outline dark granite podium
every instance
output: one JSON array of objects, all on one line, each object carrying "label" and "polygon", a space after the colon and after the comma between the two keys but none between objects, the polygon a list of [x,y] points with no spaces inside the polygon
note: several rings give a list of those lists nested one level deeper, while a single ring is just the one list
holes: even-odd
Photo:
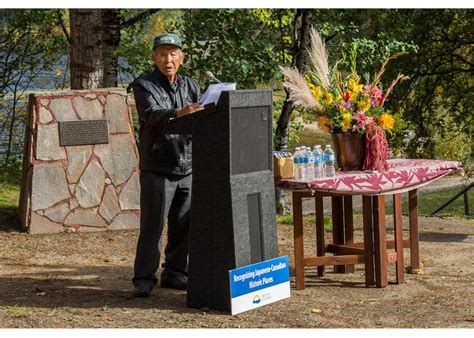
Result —
[{"label": "dark granite podium", "polygon": [[187,300],[188,307],[230,311],[230,301],[229,270],[277,257],[278,253],[275,213],[274,182],[272,167],[272,90],[239,90],[223,92],[217,105],[208,105],[204,111],[174,119],[168,124],[167,132],[192,134],[193,142],[193,180],[191,226]]}]

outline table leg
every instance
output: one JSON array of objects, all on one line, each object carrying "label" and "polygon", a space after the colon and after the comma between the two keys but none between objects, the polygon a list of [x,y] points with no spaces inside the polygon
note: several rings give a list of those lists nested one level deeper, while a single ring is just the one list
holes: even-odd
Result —
[{"label": "table leg", "polygon": [[385,212],[385,195],[378,195],[373,197],[373,214],[374,218],[373,223],[374,227],[375,257],[375,264],[376,286],[380,288],[386,287],[388,284],[387,257],[386,229]]},{"label": "table leg", "polygon": [[364,255],[365,281],[366,287],[368,287],[375,284],[374,271],[374,261],[373,226],[373,219],[372,196],[362,196],[363,206],[363,222],[364,244]]},{"label": "table leg", "polygon": [[296,289],[305,289],[304,252],[303,229],[302,200],[302,197],[296,192],[292,192],[293,208],[293,214],[294,236],[294,253],[295,261]]},{"label": "table leg", "polygon": [[[315,196],[315,207],[316,229],[317,256],[325,256],[325,238],[324,221],[324,217],[323,196]],[[319,278],[325,276],[325,266],[318,266],[317,269]]]},{"label": "table leg", "polygon": [[395,245],[396,255],[397,253],[396,270],[396,280],[398,284],[404,283],[404,268],[403,245],[403,237],[402,214],[402,201],[401,194],[399,193],[393,195],[393,202],[394,208],[393,212],[394,216]]},{"label": "table leg", "polygon": [[[342,196],[331,196],[332,204],[332,216],[333,226],[332,230],[333,234],[333,243],[337,245],[344,245],[344,223],[343,225],[344,220],[343,216],[344,214],[343,205],[343,201]],[[346,271],[345,265],[334,265],[334,273],[345,273]]]},{"label": "table leg", "polygon": [[411,269],[420,269],[419,252],[419,240],[418,217],[418,208],[417,189],[408,192],[409,198],[409,217],[410,239],[410,251]]},{"label": "table leg", "polygon": [[[344,225],[345,241],[345,245],[349,247],[353,245],[354,241],[353,218],[353,200],[351,194],[343,197],[344,205]],[[346,272],[351,273],[355,271],[355,265],[349,263],[346,267]]]}]

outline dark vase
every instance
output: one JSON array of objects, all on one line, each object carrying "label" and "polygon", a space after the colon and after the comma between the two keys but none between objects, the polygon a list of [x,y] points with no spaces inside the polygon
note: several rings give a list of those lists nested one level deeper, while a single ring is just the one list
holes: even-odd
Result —
[{"label": "dark vase", "polygon": [[336,159],[338,167],[343,171],[363,170],[364,159],[365,157],[365,135],[358,133],[332,133],[332,137],[333,141]]}]

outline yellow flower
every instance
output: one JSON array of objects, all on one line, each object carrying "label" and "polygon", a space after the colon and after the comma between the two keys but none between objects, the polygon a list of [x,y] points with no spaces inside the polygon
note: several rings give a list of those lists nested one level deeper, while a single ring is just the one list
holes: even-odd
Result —
[{"label": "yellow flower", "polygon": [[382,129],[387,130],[389,130],[393,128],[395,124],[395,120],[392,115],[391,115],[387,113],[383,113],[378,119],[379,125]]},{"label": "yellow flower", "polygon": [[321,116],[319,119],[319,128],[324,132],[329,132],[329,128],[331,127],[331,123],[329,118],[326,116]]},{"label": "yellow flower", "polygon": [[311,83],[308,83],[309,87],[314,97],[319,101],[322,95],[322,92],[320,87],[318,86],[316,86]]},{"label": "yellow flower", "polygon": [[356,97],[358,93],[362,90],[363,86],[362,84],[359,84],[359,81],[351,78],[348,82],[348,86],[351,93],[351,97]]},{"label": "yellow flower", "polygon": [[351,120],[351,114],[349,113],[343,113],[342,116],[343,121],[342,122],[342,131],[345,132],[346,132],[351,129],[352,125]]},{"label": "yellow flower", "polygon": [[328,106],[332,105],[334,101],[333,95],[329,92],[325,92],[323,95],[323,100],[325,105]]},{"label": "yellow flower", "polygon": [[369,109],[371,104],[369,99],[365,98],[366,99],[362,99],[358,102],[358,106],[357,104],[359,110],[364,112],[368,110]]}]

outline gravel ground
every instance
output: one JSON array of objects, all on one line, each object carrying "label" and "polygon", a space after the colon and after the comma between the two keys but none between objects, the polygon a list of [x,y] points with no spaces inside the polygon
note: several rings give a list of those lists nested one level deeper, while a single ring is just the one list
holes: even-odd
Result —
[{"label": "gravel ground", "polygon": [[[390,284],[386,289],[364,288],[363,265],[358,265],[354,274],[333,274],[330,266],[325,278],[316,278],[314,269],[308,269],[306,273],[307,289],[294,290],[294,277],[291,278],[291,298],[235,316],[220,312],[186,308],[186,292],[156,288],[149,299],[134,299],[131,295],[132,267],[138,231],[121,231],[77,234],[30,235],[12,230],[12,220],[0,220],[0,327],[7,328],[253,328],[434,328],[454,327],[474,328],[474,229],[472,223],[464,220],[420,217],[420,246],[423,274],[407,274],[403,285]],[[291,268],[293,265],[293,234],[291,225],[278,225],[280,254],[289,256]],[[305,246],[308,253],[314,252],[315,240],[314,226],[305,224]],[[355,216],[356,239],[362,237],[361,216]],[[395,280],[394,267],[390,266],[390,279]],[[405,252],[405,265],[409,264],[408,250]],[[389,228],[388,237],[393,234]]]}]

